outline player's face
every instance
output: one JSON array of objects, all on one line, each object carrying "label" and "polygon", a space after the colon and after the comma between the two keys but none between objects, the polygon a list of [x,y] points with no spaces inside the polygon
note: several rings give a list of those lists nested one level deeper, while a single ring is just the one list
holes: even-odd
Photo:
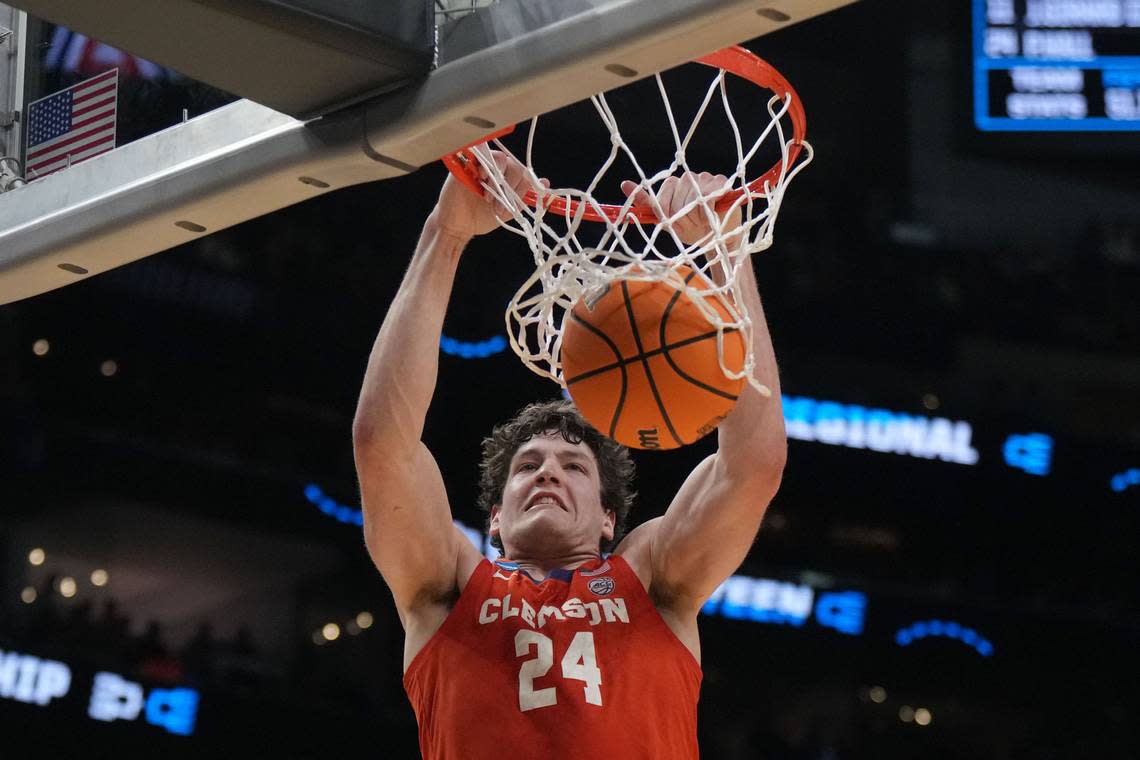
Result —
[{"label": "player's face", "polygon": [[596,554],[601,540],[611,540],[614,530],[614,513],[601,505],[601,483],[598,465],[592,450],[584,443],[573,444],[564,440],[558,432],[537,435],[521,446],[512,459],[501,502],[492,512],[490,530],[498,533],[508,556],[554,556],[585,551]]}]

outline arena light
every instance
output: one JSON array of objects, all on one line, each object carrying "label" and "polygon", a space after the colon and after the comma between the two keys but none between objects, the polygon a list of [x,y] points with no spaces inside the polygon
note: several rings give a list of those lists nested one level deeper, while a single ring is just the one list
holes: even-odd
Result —
[{"label": "arena light", "polygon": [[37,597],[37,592],[35,588],[31,586],[27,586],[21,592],[21,601],[26,604],[31,604],[35,602]]},{"label": "arena light", "polygon": [[43,564],[46,558],[46,554],[44,549],[38,547],[31,550],[28,555],[28,563],[34,566],[39,566]]},{"label": "arena light", "polygon": [[948,638],[962,642],[976,651],[980,656],[989,657],[994,654],[994,645],[972,628],[964,626],[957,622],[934,619],[917,621],[906,627],[899,629],[895,635],[895,641],[898,646],[908,646],[917,641],[925,638],[936,637]]},{"label": "arena light", "polygon": [[868,695],[871,701],[877,704],[881,704],[886,701],[887,693],[884,687],[878,686],[873,686],[868,691]]},{"label": "arena light", "polygon": [[1120,493],[1133,486],[1140,485],[1140,468],[1132,468],[1114,475],[1110,481],[1110,487],[1112,491]]},{"label": "arena light", "polygon": [[50,342],[45,339],[38,339],[33,344],[33,353],[37,356],[41,357],[47,355],[50,350]]},{"label": "arena light", "polygon": [[[359,527],[363,526],[363,510],[354,507],[340,504],[333,499],[327,496],[317,484],[311,483],[304,487],[304,498],[318,508],[321,513],[342,523]],[[498,558],[500,554],[498,550],[490,544],[490,540],[480,530],[472,528],[457,520],[453,520],[454,524],[466,535],[473,545],[492,561]],[[370,613],[363,612],[359,615],[367,615],[370,622]],[[367,628],[367,625],[361,624],[361,628]]]},{"label": "arena light", "polygon": [[323,491],[318,485],[310,483],[304,487],[304,495],[307,500],[314,505],[325,515],[333,518],[342,523],[358,526],[363,526],[363,514],[362,510],[349,506],[340,504],[330,497],[326,496]]},{"label": "arena light", "polygon": [[475,342],[463,341],[443,335],[440,340],[440,347],[442,352],[449,355],[456,356],[466,359],[486,358],[502,352],[507,348],[507,340],[501,335],[497,335],[485,340]]},{"label": "arena light", "polygon": [[105,586],[109,580],[109,575],[107,571],[103,569],[97,569],[92,572],[90,578],[92,584],[97,587]]}]

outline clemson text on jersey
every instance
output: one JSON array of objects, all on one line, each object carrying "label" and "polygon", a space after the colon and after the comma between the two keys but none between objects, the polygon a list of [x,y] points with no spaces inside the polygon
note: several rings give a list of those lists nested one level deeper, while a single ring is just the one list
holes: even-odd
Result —
[{"label": "clemson text on jersey", "polygon": [[525,598],[516,603],[512,602],[511,594],[507,594],[501,598],[487,598],[480,607],[478,620],[480,624],[489,624],[517,617],[532,628],[539,629],[543,628],[549,620],[586,619],[592,627],[604,623],[629,623],[630,619],[624,598],[602,598],[597,601],[583,602],[577,598],[569,598],[559,606],[542,605],[537,611]]}]

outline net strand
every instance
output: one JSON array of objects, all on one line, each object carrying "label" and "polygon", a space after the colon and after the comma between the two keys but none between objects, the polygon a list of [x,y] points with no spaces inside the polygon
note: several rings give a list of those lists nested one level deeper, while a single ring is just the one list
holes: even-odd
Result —
[{"label": "net strand", "polygon": [[[793,142],[787,138],[783,123],[793,103],[791,93],[775,94],[765,104],[769,119],[757,139],[746,145],[729,99],[725,71],[719,69],[682,136],[664,81],[655,75],[676,152],[668,165],[649,176],[622,135],[618,120],[603,93],[590,98],[595,110],[610,136],[610,150],[585,188],[544,188],[534,167],[534,147],[539,118],[532,118],[525,142],[525,186],[533,188],[538,200],[532,208],[511,185],[491,149],[511,153],[499,138],[471,149],[485,174],[484,189],[511,214],[499,221],[504,228],[527,239],[536,268],[515,292],[504,316],[511,349],[533,371],[566,387],[561,368],[562,322],[581,298],[591,299],[619,278],[666,283],[682,292],[715,329],[719,365],[727,379],[745,379],[766,396],[769,391],[754,375],[755,359],[752,349],[753,323],[746,310],[738,269],[772,244],[774,226],[785,188],[812,159],[811,145],[801,141],[803,156],[791,167]],[[737,159],[735,169],[719,187],[700,193],[685,155],[717,94],[731,132]],[[616,220],[608,217],[594,193],[622,155],[633,166],[637,187],[620,205]],[[761,192],[748,188],[747,166],[773,134],[780,150],[779,170],[773,182],[765,182]],[[669,216],[656,196],[661,184],[678,174],[696,190],[695,198]],[[675,229],[676,223],[699,208],[711,230],[703,237],[686,245]],[[738,370],[725,365],[725,334],[739,331],[746,347],[744,363]],[[604,227],[594,244],[587,244],[580,235],[587,209],[602,217]],[[658,221],[646,224],[633,213],[635,196],[647,200]],[[728,208],[717,212],[715,202],[731,189],[742,191]],[[562,213],[549,213],[555,199],[562,201]],[[729,222],[738,209],[742,213],[739,225]],[[666,239],[676,251],[661,250]],[[683,268],[695,274],[686,283]]]}]

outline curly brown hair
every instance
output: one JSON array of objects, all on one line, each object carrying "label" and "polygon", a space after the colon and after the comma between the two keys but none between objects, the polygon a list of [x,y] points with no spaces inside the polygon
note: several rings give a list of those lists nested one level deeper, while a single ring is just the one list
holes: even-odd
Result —
[{"label": "curly brown hair", "polygon": [[[600,543],[600,551],[612,551],[627,530],[626,521],[636,494],[631,490],[635,467],[627,448],[604,436],[587,421],[569,400],[556,400],[547,402],[533,403],[525,407],[511,420],[495,427],[482,444],[483,457],[481,462],[478,504],[487,515],[485,526],[489,534],[490,513],[493,506],[500,503],[508,479],[511,460],[519,448],[536,435],[557,431],[566,442],[573,444],[584,442],[592,451],[598,463],[601,483],[601,501],[603,508],[615,512],[614,538]],[[502,551],[501,539],[492,535],[492,544]]]}]

